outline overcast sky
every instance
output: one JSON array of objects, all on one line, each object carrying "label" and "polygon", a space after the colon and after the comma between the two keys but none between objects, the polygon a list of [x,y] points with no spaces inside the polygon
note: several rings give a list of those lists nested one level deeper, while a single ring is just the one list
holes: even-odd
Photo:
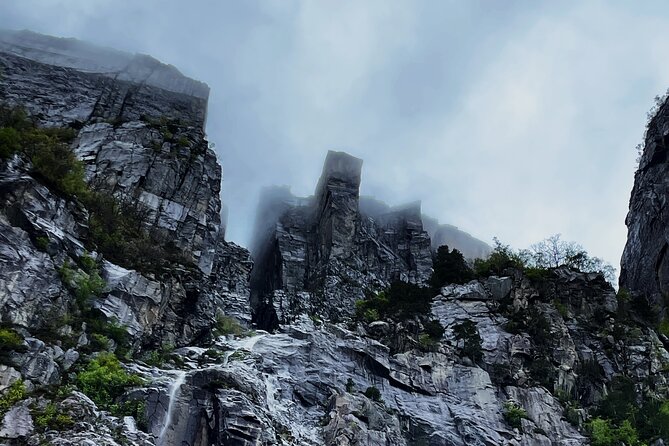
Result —
[{"label": "overcast sky", "polygon": [[224,169],[223,199],[230,209],[228,238],[247,246],[260,187],[287,183],[298,196],[313,193],[327,149],[345,150],[364,159],[362,192],[395,204],[421,198],[425,212],[489,242],[495,236],[519,249],[557,232],[617,266],[626,238],[625,218],[635,168],[636,146],[642,139],[647,111],[669,85],[669,9],[664,2],[571,1],[551,2],[524,1],[366,0],[243,1],[89,0],[0,0],[0,27],[31,30],[58,36],[75,37],[129,51],[145,53],[176,66],[185,74],[210,84],[211,92],[207,133],[218,153]]}]

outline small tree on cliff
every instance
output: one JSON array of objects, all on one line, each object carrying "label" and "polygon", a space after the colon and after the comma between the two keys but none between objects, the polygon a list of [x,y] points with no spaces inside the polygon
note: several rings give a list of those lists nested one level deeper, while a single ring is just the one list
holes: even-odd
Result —
[{"label": "small tree on cliff", "polygon": [[449,250],[448,246],[443,245],[438,248],[433,261],[433,274],[431,278],[431,284],[433,288],[437,289],[446,284],[454,283],[459,284],[465,283],[473,279],[473,273],[464,258],[461,252],[457,249]]}]

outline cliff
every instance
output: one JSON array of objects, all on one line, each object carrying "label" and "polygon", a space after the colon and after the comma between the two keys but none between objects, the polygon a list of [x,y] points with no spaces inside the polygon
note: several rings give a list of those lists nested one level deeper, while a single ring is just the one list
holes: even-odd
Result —
[{"label": "cliff", "polygon": [[[205,137],[206,87],[153,60],[160,77],[109,74],[136,57],[78,42],[24,33],[0,33],[0,408],[0,437],[6,445],[379,445],[580,445],[605,441],[660,446],[669,439],[669,341],[664,330],[640,316],[636,299],[663,295],[653,276],[662,279],[662,229],[663,107],[653,122],[633,194],[622,281],[633,293],[617,292],[599,275],[562,267],[551,269],[528,268],[498,250],[474,273],[459,256],[448,256],[454,283],[434,283],[432,253],[439,224],[423,216],[418,202],[395,208],[359,195],[363,161],[342,152],[329,152],[313,197],[295,198],[287,188],[269,188],[262,195],[251,253],[224,239],[220,216],[221,169]],[[644,264],[660,265],[646,281]]]},{"label": "cliff", "polygon": [[362,161],[345,153],[329,151],[327,155],[321,176],[314,196],[307,198],[294,198],[286,188],[267,189],[261,198],[252,252],[256,262],[251,278],[254,319],[261,327],[273,329],[280,323],[287,323],[302,314],[318,315],[334,321],[353,314],[356,300],[365,299],[365,291],[380,290],[394,280],[402,280],[425,285],[431,274],[432,264],[429,237],[422,227],[419,204],[389,211],[373,217],[359,212],[359,189],[361,178]]},{"label": "cliff", "polygon": [[628,239],[621,260],[620,286],[634,294],[639,305],[645,309],[645,316],[658,321],[666,316],[667,298],[669,291],[669,258],[667,257],[669,217],[669,207],[667,206],[669,169],[667,137],[669,133],[669,105],[666,98],[658,104],[657,109],[648,124],[645,135],[643,151],[640,157],[630,201],[626,224],[628,228]]}]

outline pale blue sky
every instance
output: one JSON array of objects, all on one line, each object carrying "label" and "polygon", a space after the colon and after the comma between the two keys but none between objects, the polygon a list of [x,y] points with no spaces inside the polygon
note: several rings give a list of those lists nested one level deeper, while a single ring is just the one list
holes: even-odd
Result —
[{"label": "pale blue sky", "polygon": [[207,132],[220,157],[224,170],[223,199],[230,209],[228,238],[247,245],[260,186],[289,183],[296,194],[312,194],[327,149],[343,149],[364,159],[362,191],[394,204],[421,198],[425,212],[489,242],[494,235],[519,249],[557,232],[617,266],[627,233],[624,223],[635,166],[635,145],[640,142],[653,97],[669,88],[669,9],[664,2],[576,1],[547,2],[407,0],[270,1],[0,0],[0,27],[30,30],[60,36],[75,37],[125,50],[150,54],[212,87]]}]

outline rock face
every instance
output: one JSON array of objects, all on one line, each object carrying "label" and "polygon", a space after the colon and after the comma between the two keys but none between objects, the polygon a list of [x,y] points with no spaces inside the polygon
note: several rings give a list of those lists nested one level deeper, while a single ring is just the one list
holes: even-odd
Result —
[{"label": "rock face", "polygon": [[[669,340],[630,315],[629,303],[598,274],[585,274],[565,267],[544,271],[507,269],[463,284],[442,284],[420,315],[363,321],[350,317],[356,301],[396,280],[425,285],[432,271],[430,232],[438,236],[437,223],[421,215],[420,203],[395,208],[359,195],[362,161],[342,152],[329,152],[314,197],[296,198],[285,188],[267,189],[261,199],[252,259],[249,251],[225,240],[219,217],[221,170],[205,138],[206,88],[161,64],[72,41],[30,34],[0,32],[0,103],[22,106],[44,127],[69,127],[76,132],[71,148],[84,165],[89,186],[148,212],[139,229],[182,254],[158,259],[157,269],[136,269],[96,252],[88,202],[63,193],[37,174],[28,156],[18,153],[0,163],[0,444],[137,446],[290,445],[576,446],[589,443],[583,423],[612,388],[612,380],[623,377],[631,382],[637,399],[665,401],[669,396]],[[628,218],[631,233],[624,259],[623,284],[658,301],[664,292],[662,176],[665,106],[652,123]],[[115,378],[93,389],[83,384],[94,359],[108,358],[111,351],[124,360],[116,365],[136,378],[111,401],[98,398],[124,376],[120,369],[92,375]],[[636,264],[658,265],[651,281]],[[510,420],[510,406],[524,416]]]},{"label": "rock face", "polygon": [[251,274],[252,302],[255,320],[262,328],[275,328],[278,323],[285,323],[304,313],[317,314],[332,319],[339,319],[351,314],[356,300],[364,298],[364,290],[375,290],[387,286],[391,280],[402,280],[423,285],[431,275],[432,265],[429,235],[423,230],[419,203],[379,214],[367,215],[359,211],[359,191],[362,161],[345,153],[329,151],[327,155],[321,176],[314,196],[307,198],[295,198],[284,188],[266,190],[260,202],[252,254],[256,260],[256,267]]},{"label": "rock face", "polygon": [[[118,320],[134,338],[143,342],[178,345],[208,334],[216,315],[227,311],[243,320],[250,320],[248,280],[252,263],[247,251],[224,240],[220,226],[220,198],[221,168],[203,133],[206,114],[207,87],[180,74],[176,69],[157,63],[146,77],[133,76],[142,70],[132,67],[131,55],[101,49],[76,41],[58,39],[27,33],[0,32],[0,101],[6,106],[21,106],[43,127],[69,127],[77,132],[71,148],[84,165],[87,180],[91,187],[146,213],[144,224],[154,240],[178,252],[183,265],[162,265],[168,272],[161,277],[129,269],[91,254],[101,264],[100,273],[106,284],[105,291],[92,304],[110,320]],[[90,248],[86,210],[78,202],[56,193],[32,173],[32,165],[18,155],[0,166],[0,221],[5,239],[0,246],[0,313],[3,321],[29,328],[44,327],[71,314],[75,305],[71,287],[62,280],[59,270],[64,264],[77,265]],[[127,67],[131,72],[113,74],[109,64]],[[37,247],[38,238],[48,245]]]},{"label": "rock face", "polygon": [[667,138],[669,134],[669,105],[665,99],[649,123],[646,132],[643,152],[640,159],[630,200],[629,211],[626,221],[628,229],[628,237],[621,262],[620,286],[646,300],[650,307],[658,308],[663,311],[650,311],[655,316],[663,316],[669,293],[669,257],[666,252],[669,245],[669,206],[667,202],[669,195],[669,160],[667,156],[669,149]]}]

